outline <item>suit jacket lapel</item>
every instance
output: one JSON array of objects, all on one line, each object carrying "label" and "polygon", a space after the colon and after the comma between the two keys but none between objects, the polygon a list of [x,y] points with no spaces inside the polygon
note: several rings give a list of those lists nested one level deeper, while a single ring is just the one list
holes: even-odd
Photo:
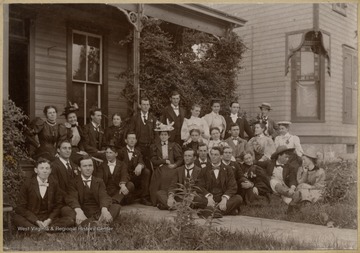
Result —
[{"label": "suit jacket lapel", "polygon": [[40,193],[39,186],[37,179],[37,178],[36,176],[32,182],[32,186],[34,189],[36,193],[36,194],[40,201],[41,201],[42,198]]},{"label": "suit jacket lapel", "polygon": [[220,181],[222,186],[224,186],[225,182],[226,177],[225,179],[226,170],[225,165],[221,165],[221,166],[218,177],[219,177]]},{"label": "suit jacket lapel", "polygon": [[84,188],[84,184],[80,175],[76,180],[77,190],[78,190],[80,203],[82,204],[84,200],[83,198],[84,196],[83,197],[84,191],[83,192]]},{"label": "suit jacket lapel", "polygon": [[191,177],[195,180],[194,181],[196,180],[201,170],[199,167],[195,166],[194,167],[193,172]]},{"label": "suit jacket lapel", "polygon": [[64,181],[64,182],[68,182],[67,169],[64,164],[63,164],[59,158],[58,159],[57,164],[58,162],[59,168],[61,170],[59,170],[62,177]]}]

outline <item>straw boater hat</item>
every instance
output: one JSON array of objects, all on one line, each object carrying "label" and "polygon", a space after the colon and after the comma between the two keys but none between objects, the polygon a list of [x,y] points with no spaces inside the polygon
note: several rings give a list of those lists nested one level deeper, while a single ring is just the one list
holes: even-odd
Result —
[{"label": "straw boater hat", "polygon": [[292,123],[288,121],[281,121],[276,124],[281,125],[283,125],[287,127],[291,125]]},{"label": "straw boater hat", "polygon": [[168,132],[174,130],[173,123],[174,125],[174,122],[170,123],[172,124],[166,125],[158,121],[156,123],[156,129],[155,127],[154,131],[161,132]]},{"label": "straw boater hat", "polygon": [[275,152],[271,155],[271,159],[272,159],[276,158],[276,160],[278,156],[286,152],[294,151],[296,149],[294,148],[287,148],[287,146],[283,145],[282,145],[278,147]]},{"label": "straw boater hat", "polygon": [[271,109],[271,105],[272,104],[268,103],[263,102],[259,107],[260,109],[264,108],[269,110],[273,110]]},{"label": "straw boater hat", "polygon": [[307,150],[303,152],[304,155],[308,157],[316,159],[317,157],[318,159],[317,152],[317,151],[315,147],[311,146],[307,149]]}]

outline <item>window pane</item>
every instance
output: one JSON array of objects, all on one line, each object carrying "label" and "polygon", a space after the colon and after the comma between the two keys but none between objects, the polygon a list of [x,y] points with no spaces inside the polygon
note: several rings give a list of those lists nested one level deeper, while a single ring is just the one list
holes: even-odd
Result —
[{"label": "window pane", "polygon": [[318,117],[318,89],[315,81],[297,81],[296,84],[296,99],[297,103],[296,108],[296,115],[299,117]]},{"label": "window pane", "polygon": [[72,57],[72,61],[73,79],[76,80],[86,81],[86,37],[87,36],[74,33],[73,34],[73,38]]},{"label": "window pane", "polygon": [[75,102],[77,103],[79,107],[79,111],[76,112],[78,119],[78,123],[81,125],[85,124],[84,123],[84,84],[82,83],[75,83],[74,81],[72,88],[72,93],[73,91],[72,97],[73,95],[73,101],[70,101],[74,103]]},{"label": "window pane", "polygon": [[100,38],[97,38],[89,36],[88,39],[88,81],[95,82],[100,82]]},{"label": "window pane", "polygon": [[306,80],[313,80],[314,78],[314,53],[312,52],[301,52],[301,79]]}]

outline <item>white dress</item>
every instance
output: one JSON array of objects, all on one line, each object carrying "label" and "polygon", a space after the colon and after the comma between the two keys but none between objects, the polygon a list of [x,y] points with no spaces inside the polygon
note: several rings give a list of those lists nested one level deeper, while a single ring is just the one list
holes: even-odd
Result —
[{"label": "white dress", "polygon": [[187,142],[190,138],[190,131],[193,129],[198,129],[201,131],[202,139],[209,139],[210,135],[209,134],[209,128],[205,120],[202,118],[192,116],[188,119],[185,118],[181,129],[181,139],[185,142]]}]

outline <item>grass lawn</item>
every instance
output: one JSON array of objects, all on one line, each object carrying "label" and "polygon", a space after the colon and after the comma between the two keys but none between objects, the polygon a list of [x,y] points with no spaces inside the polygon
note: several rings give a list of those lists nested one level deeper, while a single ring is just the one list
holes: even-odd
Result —
[{"label": "grass lawn", "polygon": [[[81,231],[54,233],[33,233],[29,235],[22,233],[16,233],[11,241],[4,241],[4,250],[19,251],[54,251],[83,250],[309,250],[318,248],[316,244],[305,244],[293,240],[289,240],[281,242],[275,240],[271,234],[259,233],[239,232],[233,233],[223,229],[209,229],[209,227],[194,225],[188,233],[184,232],[185,237],[181,240],[172,233],[174,226],[172,222],[163,220],[162,221],[146,220],[142,219],[140,215],[135,213],[125,213],[120,216],[116,224],[109,229],[98,231]],[[340,249],[344,246],[334,243],[328,246],[329,249]],[[185,235],[191,235],[187,239]]]},{"label": "grass lawn", "polygon": [[326,200],[321,202],[304,206],[300,206],[300,210],[290,215],[286,214],[288,206],[281,200],[279,196],[273,195],[271,197],[271,203],[267,204],[265,198],[260,198],[260,200],[247,206],[242,206],[241,215],[288,221],[314,224],[319,225],[326,225],[332,222],[335,227],[357,229],[357,164],[352,162],[343,162],[341,163],[337,163],[325,164],[321,166],[325,170],[327,177]]}]

